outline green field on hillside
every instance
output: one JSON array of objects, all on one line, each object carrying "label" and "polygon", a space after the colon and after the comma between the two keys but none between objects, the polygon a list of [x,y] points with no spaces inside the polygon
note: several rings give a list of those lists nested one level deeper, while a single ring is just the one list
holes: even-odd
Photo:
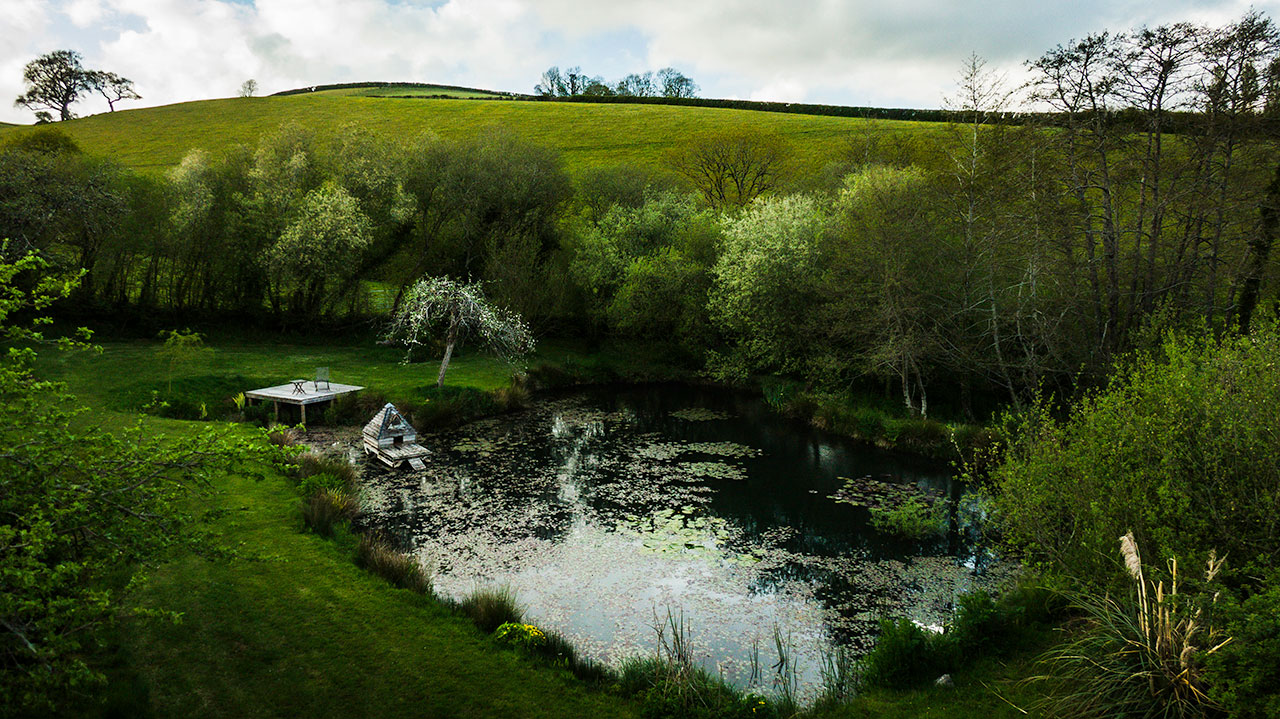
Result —
[{"label": "green field on hillside", "polygon": [[347,87],[323,87],[310,94],[349,97],[428,97],[445,96],[456,99],[485,98],[503,97],[503,94],[479,89],[424,84],[386,85],[370,84]]},{"label": "green field on hillside", "polygon": [[[615,164],[662,165],[668,153],[700,135],[744,126],[778,134],[793,144],[796,152],[796,175],[817,171],[844,152],[849,143],[865,139],[869,133],[903,135],[939,132],[938,123],[854,119],[709,108],[618,104],[601,105],[503,100],[418,99],[363,96],[377,88],[353,88],[285,96],[209,100],[105,113],[57,124],[89,153],[109,157],[137,169],[161,171],[177,164],[187,152],[197,148],[216,153],[240,143],[255,144],[258,137],[294,121],[326,137],[353,123],[390,137],[411,138],[429,131],[447,138],[467,137],[496,126],[510,129],[528,140],[560,150],[568,171]],[[31,132],[31,125],[0,129],[0,141],[14,133]]]}]

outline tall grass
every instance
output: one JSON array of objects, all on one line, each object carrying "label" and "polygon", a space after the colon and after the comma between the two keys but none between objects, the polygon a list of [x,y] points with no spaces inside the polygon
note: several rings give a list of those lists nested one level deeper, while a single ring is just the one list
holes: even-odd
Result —
[{"label": "tall grass", "polygon": [[1049,652],[1044,658],[1051,671],[1047,677],[1061,682],[1064,689],[1050,700],[1049,707],[1083,719],[1136,717],[1185,718],[1215,716],[1221,710],[1207,694],[1204,660],[1232,641],[1215,625],[1212,609],[1218,595],[1209,591],[1224,562],[1211,553],[1204,571],[1204,585],[1199,592],[1188,593],[1181,580],[1176,559],[1169,559],[1168,581],[1150,578],[1131,531],[1119,539],[1125,568],[1134,583],[1133,591],[1121,596],[1085,594],[1075,596],[1075,605],[1083,614],[1084,626],[1076,638]]},{"label": "tall grass", "polygon": [[355,517],[358,511],[358,502],[354,496],[342,490],[328,489],[321,489],[308,497],[304,498],[301,505],[304,525],[321,536],[328,537],[333,535],[335,526],[340,523],[349,521]]},{"label": "tall grass", "polygon": [[355,562],[359,567],[382,577],[395,587],[409,589],[421,594],[433,595],[432,576],[413,558],[395,550],[382,537],[367,533],[360,536],[356,549]]},{"label": "tall grass", "polygon": [[622,695],[638,698],[642,704],[641,715],[653,719],[682,719],[686,717],[764,717],[777,716],[777,707],[762,698],[741,692],[696,664],[684,615],[675,615],[668,609],[664,619],[654,621],[658,650],[654,656],[630,658],[621,664],[618,683]]},{"label": "tall grass", "polygon": [[523,618],[523,608],[519,605],[511,588],[506,586],[478,589],[467,596],[458,605],[458,609],[473,621],[478,628],[487,633],[492,633],[501,625],[507,623],[520,623]]}]

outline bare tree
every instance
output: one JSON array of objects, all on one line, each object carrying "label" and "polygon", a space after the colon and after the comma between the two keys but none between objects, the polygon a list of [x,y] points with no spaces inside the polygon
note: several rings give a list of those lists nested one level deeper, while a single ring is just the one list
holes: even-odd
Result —
[{"label": "bare tree", "polygon": [[141,98],[134,88],[134,82],[112,72],[102,71],[89,71],[90,84],[93,89],[103,96],[108,103],[110,111],[114,112],[114,103],[123,100],[136,100]]},{"label": "bare tree", "polygon": [[657,75],[658,83],[661,88],[661,93],[664,97],[677,98],[696,98],[699,87],[693,80],[675,69],[668,67],[658,71]]},{"label": "bare tree", "polygon": [[745,206],[758,197],[775,189],[783,176],[792,149],[780,135],[744,128],[736,128],[704,136],[670,157],[674,169],[689,180],[713,207]]},{"label": "bare tree", "polygon": [[245,81],[241,86],[239,90],[239,96],[243,98],[253,97],[257,92],[259,87],[257,81],[251,78]]}]

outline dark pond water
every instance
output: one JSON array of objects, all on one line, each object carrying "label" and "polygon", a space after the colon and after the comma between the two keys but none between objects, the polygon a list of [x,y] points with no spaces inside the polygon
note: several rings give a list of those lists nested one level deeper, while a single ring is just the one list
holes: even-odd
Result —
[{"label": "dark pond water", "polygon": [[[863,653],[872,644],[877,618],[906,616],[925,626],[941,626],[958,593],[1003,582],[1011,569],[983,548],[978,529],[982,509],[953,483],[947,466],[884,452],[779,418],[757,399],[721,390],[673,385],[596,389],[542,402],[526,412],[478,422],[423,440],[432,452],[425,472],[365,467],[362,495],[367,523],[387,531],[433,571],[437,592],[457,599],[479,587],[506,585],[514,590],[530,621],[565,634],[590,655],[608,661],[655,651],[656,631],[670,612],[683,618],[699,661],[740,685],[752,681],[752,655],[764,669],[763,689],[769,690],[769,666],[777,660],[776,639],[783,641],[797,665],[802,694],[812,693],[819,682],[822,657],[838,645]],[[921,543],[901,540],[873,530],[866,505],[891,506],[909,493],[947,504],[949,531]]]}]

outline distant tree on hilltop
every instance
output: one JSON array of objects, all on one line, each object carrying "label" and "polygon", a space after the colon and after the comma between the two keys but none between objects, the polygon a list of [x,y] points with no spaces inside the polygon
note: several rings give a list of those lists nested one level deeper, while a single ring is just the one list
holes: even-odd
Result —
[{"label": "distant tree on hilltop", "polygon": [[15,106],[26,107],[36,112],[37,119],[43,120],[49,111],[57,111],[60,120],[73,119],[71,105],[80,100],[84,92],[99,91],[107,100],[110,108],[114,111],[114,102],[126,99],[141,99],[133,88],[132,81],[110,72],[87,70],[82,66],[80,53],[72,50],[56,50],[31,61],[25,66],[23,77],[28,89],[15,100]]}]

